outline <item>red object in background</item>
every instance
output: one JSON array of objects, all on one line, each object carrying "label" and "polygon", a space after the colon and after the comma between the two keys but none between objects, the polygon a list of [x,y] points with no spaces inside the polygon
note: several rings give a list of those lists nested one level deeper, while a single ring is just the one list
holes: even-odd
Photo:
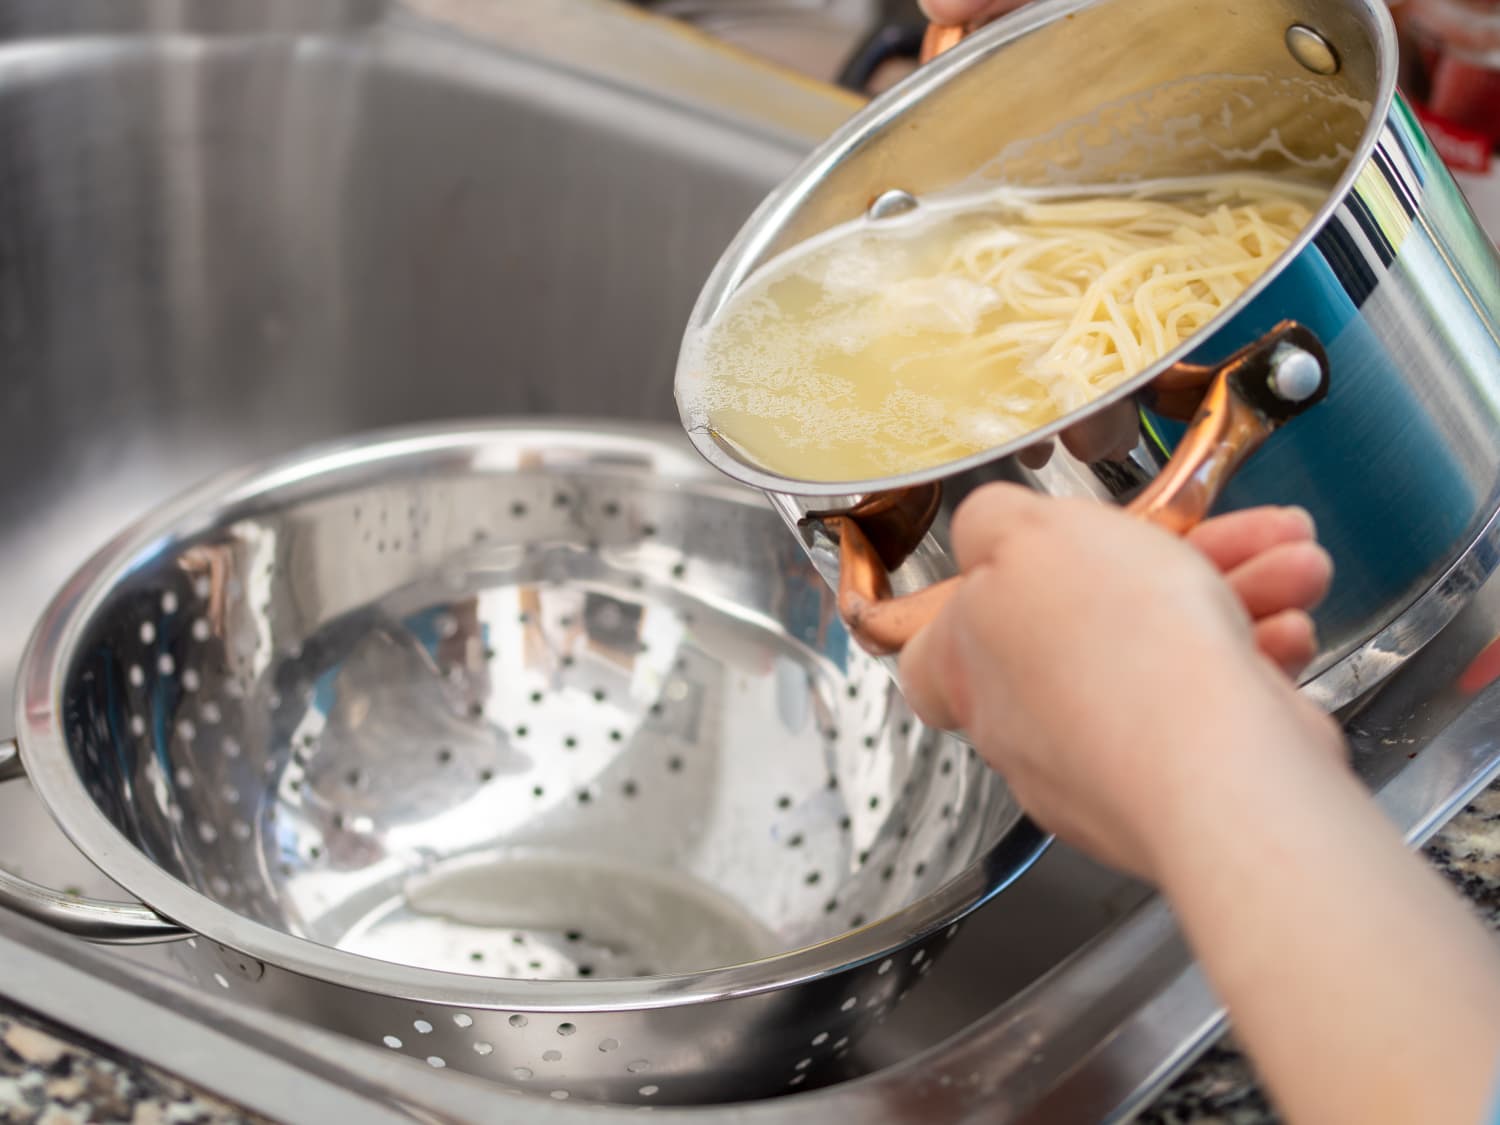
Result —
[{"label": "red object in background", "polygon": [[1478,655],[1465,670],[1458,680],[1458,688],[1464,695],[1475,695],[1500,677],[1500,640],[1496,640]]},{"label": "red object in background", "polygon": [[1427,107],[1435,114],[1457,125],[1479,132],[1487,131],[1493,141],[1500,134],[1500,124],[1495,119],[1500,106],[1500,71],[1462,57],[1447,56],[1440,59],[1433,76]]},{"label": "red object in background", "polygon": [[1403,91],[1491,237],[1500,243],[1500,0],[1404,0],[1395,10],[1401,34]]},{"label": "red object in background", "polygon": [[1495,137],[1479,131],[1467,128],[1430,110],[1416,108],[1416,112],[1439,154],[1453,172],[1477,175],[1488,174],[1493,168],[1497,158]]}]

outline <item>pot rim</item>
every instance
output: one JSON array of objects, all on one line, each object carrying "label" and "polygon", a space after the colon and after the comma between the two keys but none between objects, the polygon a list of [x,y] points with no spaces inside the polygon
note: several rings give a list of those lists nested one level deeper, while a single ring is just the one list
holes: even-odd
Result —
[{"label": "pot rim", "polygon": [[[984,466],[1036,445],[1140,390],[1168,368],[1196,353],[1257,298],[1307,248],[1344,203],[1378,143],[1395,102],[1398,48],[1394,23],[1384,0],[1342,0],[1362,22],[1375,48],[1376,88],[1362,138],[1312,220],[1267,270],[1211,322],[1152,365],[1086,405],[1024,435],[963,458],[903,474],[852,481],[816,481],[793,478],[754,465],[706,425],[693,425],[677,395],[681,424],[698,453],[726,476],[767,492],[797,496],[854,498],[931,483]],[[1100,0],[1037,0],[973,34],[871,102],[811,154],[761,203],[726,249],[703,287],[689,320],[689,331],[708,323],[767,261],[767,250],[807,195],[830,171],[852,157],[874,135],[893,125],[935,90],[1034,31],[1096,5]],[[673,391],[683,384],[689,350],[686,339],[679,355]]]},{"label": "pot rim", "polygon": [[643,455],[653,477],[721,493],[725,498],[764,506],[765,498],[719,479],[685,448],[677,427],[554,419],[398,428],[327,444],[213,478],[148,513],[115,537],[72,575],[42,614],[23,655],[17,678],[15,723],[27,777],[66,836],[101,870],[152,909],[201,936],[275,967],[337,985],[407,1000],[473,1008],[538,1013],[633,1010],[683,1006],[763,993],[832,976],[885,957],[949,928],[1009,886],[1051,843],[1022,813],[964,870],[935,892],[856,931],[757,961],[702,972],[598,981],[515,980],[412,967],[347,952],[241,917],[159,867],[98,809],[73,762],[61,723],[62,692],[79,644],[103,603],[133,569],[174,542],[222,519],[224,512],[248,508],[271,489],[313,489],[346,471],[436,455],[467,456],[536,439],[573,451],[629,449]]}]

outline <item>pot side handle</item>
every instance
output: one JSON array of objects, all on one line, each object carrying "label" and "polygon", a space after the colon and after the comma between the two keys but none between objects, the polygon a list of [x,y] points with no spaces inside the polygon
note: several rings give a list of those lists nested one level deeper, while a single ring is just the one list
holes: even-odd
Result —
[{"label": "pot side handle", "polygon": [[[1201,395],[1193,418],[1165,469],[1125,509],[1180,536],[1204,520],[1234,473],[1278,428],[1328,396],[1330,369],[1325,351],[1312,331],[1292,322],[1284,322],[1216,367],[1179,364],[1159,376],[1154,385],[1166,414],[1168,401],[1181,401],[1184,394]],[[932,521],[939,496],[883,496],[850,512],[817,517],[839,540],[840,565],[838,599],[840,613],[856,642],[875,656],[894,655],[943,609],[959,579],[951,578],[905,596],[893,598],[888,575]],[[875,520],[899,510],[921,510],[920,520],[896,526],[905,547],[894,546],[890,520],[878,525]]]},{"label": "pot side handle", "polygon": [[[0,906],[60,931],[92,942],[106,944],[150,944],[187,938],[191,932],[162,917],[144,905],[83,898],[58,892],[26,880],[0,869]],[[17,780],[25,776],[17,744],[12,740],[0,741],[0,783]]]}]

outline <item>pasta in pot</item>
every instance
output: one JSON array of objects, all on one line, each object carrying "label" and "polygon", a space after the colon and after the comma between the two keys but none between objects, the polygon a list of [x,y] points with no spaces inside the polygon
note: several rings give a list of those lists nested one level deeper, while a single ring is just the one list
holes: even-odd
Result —
[{"label": "pasta in pot", "polygon": [[1258,176],[1219,176],[1067,196],[1011,192],[923,207],[903,220],[864,220],[841,227],[768,264],[737,292],[715,318],[688,338],[680,394],[688,424],[711,427],[753,461],[793,479],[853,482],[942,464],[1019,437],[1089,403],[1160,359],[1210,322],[1262,275],[1310,222],[1324,190]]}]

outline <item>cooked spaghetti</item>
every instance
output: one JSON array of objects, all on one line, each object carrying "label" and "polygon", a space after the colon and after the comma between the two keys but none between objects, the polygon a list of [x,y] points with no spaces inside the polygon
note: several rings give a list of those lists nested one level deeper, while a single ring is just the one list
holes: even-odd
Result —
[{"label": "cooked spaghetti", "polygon": [[1048,196],[1010,192],[919,211],[910,218],[850,223],[762,268],[686,345],[679,393],[689,425],[709,426],[759,465],[794,479],[853,482],[942,464],[1005,443],[1082,407],[1160,359],[1216,317],[1265,271],[1309,223],[1324,192],[1281,180],[1222,176],[1086,195]]}]

